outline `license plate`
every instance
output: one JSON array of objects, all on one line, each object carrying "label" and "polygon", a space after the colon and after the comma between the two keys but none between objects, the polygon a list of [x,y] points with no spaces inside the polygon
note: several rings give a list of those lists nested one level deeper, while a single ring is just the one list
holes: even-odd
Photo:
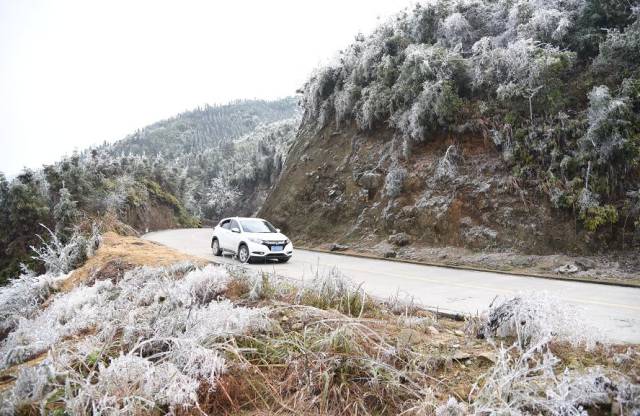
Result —
[{"label": "license plate", "polygon": [[271,249],[271,251],[281,251],[283,250],[283,246],[272,246]]}]

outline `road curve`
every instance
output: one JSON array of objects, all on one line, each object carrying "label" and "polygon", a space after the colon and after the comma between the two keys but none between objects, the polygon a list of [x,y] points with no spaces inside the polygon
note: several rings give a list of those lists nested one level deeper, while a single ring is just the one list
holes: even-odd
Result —
[{"label": "road curve", "polygon": [[[586,318],[612,342],[640,343],[640,289],[579,282],[561,281],[495,273],[454,269],[322,253],[297,249],[289,263],[251,264],[248,268],[273,272],[291,278],[303,280],[336,268],[356,283],[362,283],[368,293],[385,298],[399,293],[411,295],[421,304],[447,311],[475,314],[485,309],[496,296],[514,294],[520,292],[545,291],[583,310]],[[186,253],[221,263],[238,263],[230,256],[214,257],[210,249],[211,229],[179,229],[148,233],[142,237]]]}]

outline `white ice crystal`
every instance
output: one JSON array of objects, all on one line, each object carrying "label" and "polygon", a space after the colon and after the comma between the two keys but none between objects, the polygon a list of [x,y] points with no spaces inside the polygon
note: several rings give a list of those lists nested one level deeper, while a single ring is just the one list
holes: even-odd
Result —
[{"label": "white ice crystal", "polygon": [[[264,308],[237,307],[223,296],[232,277],[225,268],[211,265],[199,269],[189,262],[167,267],[142,267],[128,271],[116,284],[109,280],[99,280],[92,286],[81,285],[66,293],[58,293],[46,308],[29,317],[18,316],[15,329],[0,343],[0,361],[3,367],[22,362],[53,347],[60,351],[50,354],[49,364],[59,373],[64,373],[67,385],[64,397],[68,410],[75,414],[135,414],[162,406],[172,409],[185,406],[197,406],[197,392],[203,382],[211,389],[215,389],[218,377],[225,371],[225,360],[216,348],[217,343],[230,336],[264,330],[270,325]],[[41,392],[52,387],[38,375],[43,384],[39,390],[25,390],[20,382],[7,399],[15,409],[24,400],[37,403],[43,400]],[[89,377],[80,373],[75,363],[98,360]],[[116,342],[123,354],[106,362],[102,352],[109,349]],[[40,373],[24,373],[30,380]]]}]

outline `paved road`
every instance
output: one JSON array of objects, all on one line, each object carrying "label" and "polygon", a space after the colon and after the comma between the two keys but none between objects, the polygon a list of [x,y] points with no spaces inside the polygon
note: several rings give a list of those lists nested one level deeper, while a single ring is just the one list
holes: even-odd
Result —
[{"label": "paved road", "polygon": [[[326,273],[334,267],[357,283],[362,283],[368,293],[385,298],[400,293],[411,295],[422,304],[448,311],[474,314],[485,309],[496,296],[532,291],[545,291],[561,298],[583,310],[590,322],[612,341],[640,343],[640,288],[629,288],[577,282],[570,282],[485,272],[470,271],[314,252],[296,249],[290,262],[285,264],[254,264],[247,266],[256,270],[264,270],[295,279],[311,279],[317,272]],[[210,243],[212,231],[208,229],[181,229],[149,233],[143,237],[189,254],[224,263],[239,263],[230,257],[216,257],[211,254]]]}]

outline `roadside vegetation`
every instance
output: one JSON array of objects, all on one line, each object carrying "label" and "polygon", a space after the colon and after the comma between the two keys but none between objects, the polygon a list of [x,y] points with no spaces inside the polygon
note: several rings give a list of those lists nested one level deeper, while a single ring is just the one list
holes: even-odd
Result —
[{"label": "roadside vegetation", "polygon": [[[384,191],[391,199],[400,196],[403,189],[403,161],[410,158],[413,148],[446,135],[457,137],[481,137],[493,143],[521,186],[537,190],[556,208],[572,214],[585,230],[593,232],[615,228],[632,237],[640,227],[640,47],[640,10],[635,2],[584,0],[560,1],[477,1],[439,1],[421,4],[401,12],[384,22],[369,36],[358,35],[353,43],[339,53],[331,63],[316,71],[303,88],[304,124],[318,130],[328,127],[336,131],[353,126],[362,131],[373,131],[391,127],[395,133],[388,138],[392,143]],[[455,155],[449,147],[435,173],[438,178],[456,176],[450,159]]]},{"label": "roadside vegetation", "polygon": [[552,415],[581,415],[591,411],[630,414],[640,409],[639,356],[636,346],[610,346],[586,325],[584,317],[544,294],[525,294],[495,300],[484,314],[466,319],[442,316],[414,304],[411,298],[375,299],[336,272],[317,276],[303,284],[239,268],[200,264],[178,255],[169,264],[169,250],[138,240],[143,247],[117,263],[113,251],[122,246],[136,247],[136,239],[108,233],[103,244],[82,268],[67,274],[52,272],[39,276],[23,275],[0,291],[0,309],[9,317],[0,344],[2,414],[250,414],[255,413],[373,415],[547,414]]}]

